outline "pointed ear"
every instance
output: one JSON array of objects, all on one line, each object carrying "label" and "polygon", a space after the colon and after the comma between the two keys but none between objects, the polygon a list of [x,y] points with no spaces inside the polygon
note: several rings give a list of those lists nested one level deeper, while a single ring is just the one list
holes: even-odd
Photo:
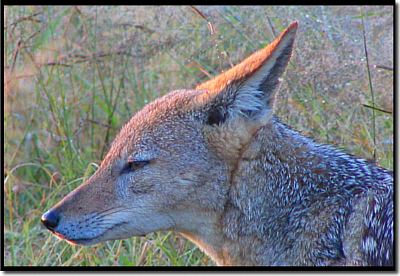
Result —
[{"label": "pointed ear", "polygon": [[250,118],[253,122],[258,121],[263,124],[267,118],[269,118],[272,112],[274,93],[279,83],[279,78],[285,70],[291,55],[298,23],[294,22],[285,30],[270,44],[266,47],[256,52],[234,67],[213,79],[202,84],[196,87],[196,90],[206,90],[202,95],[202,102],[210,105],[207,123],[212,125],[222,123],[228,119],[232,119],[236,117]]}]

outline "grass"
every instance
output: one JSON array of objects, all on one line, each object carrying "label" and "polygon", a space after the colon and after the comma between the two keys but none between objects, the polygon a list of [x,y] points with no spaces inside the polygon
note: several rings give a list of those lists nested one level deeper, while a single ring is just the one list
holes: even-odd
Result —
[{"label": "grass", "polygon": [[[152,233],[143,238],[133,238],[101,244],[89,248],[72,246],[49,234],[40,224],[41,214],[89,177],[96,169],[114,136],[131,115],[147,103],[173,89],[192,87],[223,70],[272,40],[292,20],[299,19],[300,27],[295,53],[277,99],[276,112],[286,123],[321,142],[333,144],[363,158],[372,159],[375,151],[377,164],[389,169],[393,169],[393,118],[391,113],[393,93],[393,72],[388,70],[372,70],[367,77],[362,39],[355,43],[352,37],[361,37],[361,19],[364,20],[369,63],[390,67],[393,57],[389,49],[393,32],[385,32],[393,18],[393,8],[368,7],[361,18],[359,8],[325,8],[325,20],[321,17],[319,7],[308,8],[274,7],[197,7],[203,17],[188,7],[93,7],[5,7],[4,54],[5,72],[4,153],[4,242],[5,266],[141,266],[164,265],[193,266],[214,264],[198,248],[174,233]],[[337,41],[331,41],[326,32],[337,37],[345,47],[338,47]],[[370,86],[373,82],[375,96],[372,102],[368,93]],[[376,41],[383,41],[386,48],[382,50]],[[374,115],[375,128],[371,128],[372,111]],[[215,34],[210,36],[210,23],[215,30]],[[363,105],[369,105],[389,112],[368,108]]]}]

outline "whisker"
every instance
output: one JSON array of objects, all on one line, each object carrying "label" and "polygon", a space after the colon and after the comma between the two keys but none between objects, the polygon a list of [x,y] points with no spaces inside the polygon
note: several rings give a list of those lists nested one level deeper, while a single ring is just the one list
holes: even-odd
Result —
[{"label": "whisker", "polygon": [[103,211],[99,213],[97,213],[94,217],[93,215],[92,219],[98,219],[106,216],[112,214],[129,209],[130,208],[126,208],[118,207],[116,208],[111,208],[105,211]]}]

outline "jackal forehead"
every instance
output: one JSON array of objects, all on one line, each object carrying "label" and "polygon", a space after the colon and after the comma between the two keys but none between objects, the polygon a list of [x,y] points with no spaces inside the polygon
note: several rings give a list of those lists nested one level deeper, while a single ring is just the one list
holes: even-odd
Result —
[{"label": "jackal forehead", "polygon": [[103,161],[104,164],[117,160],[126,161],[130,158],[136,160],[150,160],[157,157],[161,152],[160,145],[166,146],[174,141],[177,135],[182,136],[183,135],[187,136],[189,130],[185,129],[185,125],[188,126],[192,124],[193,113],[198,113],[195,97],[204,92],[203,91],[191,90],[176,90],[148,104],[141,110],[132,116],[130,120],[125,124],[111,145],[110,149]]},{"label": "jackal forehead", "polygon": [[162,117],[179,113],[186,112],[192,110],[195,99],[198,95],[203,93],[203,91],[197,90],[188,90],[184,89],[182,90],[178,90],[172,91],[160,98],[146,105],[137,115],[148,115],[150,114],[156,117]]}]

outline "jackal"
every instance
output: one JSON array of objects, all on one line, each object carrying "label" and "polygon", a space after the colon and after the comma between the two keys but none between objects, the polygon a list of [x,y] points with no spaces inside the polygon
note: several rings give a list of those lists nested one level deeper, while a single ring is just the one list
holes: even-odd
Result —
[{"label": "jackal", "polygon": [[172,92],[147,105],[130,119],[117,136],[96,173],[43,215],[41,220],[50,231],[72,243],[90,245],[108,240],[123,239],[162,230],[174,230],[197,245],[219,265],[310,266],[393,266],[393,176],[391,172],[329,146],[319,144],[284,125],[273,113],[274,94],[291,55],[298,23],[294,22],[269,45],[255,53],[231,69],[191,90],[180,90]]}]

